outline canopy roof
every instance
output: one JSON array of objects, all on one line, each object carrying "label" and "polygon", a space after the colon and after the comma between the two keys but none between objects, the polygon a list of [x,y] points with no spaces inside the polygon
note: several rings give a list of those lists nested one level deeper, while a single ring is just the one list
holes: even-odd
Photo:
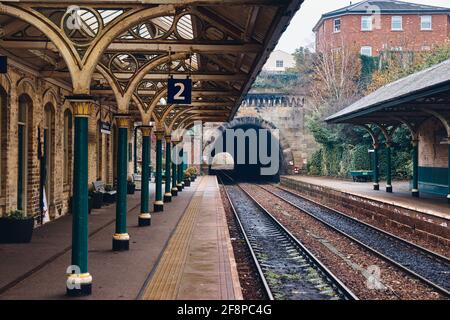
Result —
[{"label": "canopy roof", "polygon": [[[168,128],[175,128],[197,120],[225,121],[233,118],[241,102],[303,0],[204,0],[200,1],[162,0],[95,0],[46,0],[8,0],[0,2],[0,53],[11,57],[11,62],[21,68],[27,68],[42,77],[80,93],[95,95],[101,104],[111,105],[121,112],[127,111],[146,121],[150,119]],[[194,84],[192,106],[166,105],[166,81],[170,76],[184,78],[190,75]]]},{"label": "canopy roof", "polygon": [[414,121],[429,117],[429,111],[439,111],[446,115],[450,110],[450,58],[449,60],[422,71],[406,77],[382,87],[326,119],[328,123],[354,123],[361,124],[368,123],[373,121],[385,124],[392,124],[398,122],[395,118],[400,117],[405,120],[409,120]]}]

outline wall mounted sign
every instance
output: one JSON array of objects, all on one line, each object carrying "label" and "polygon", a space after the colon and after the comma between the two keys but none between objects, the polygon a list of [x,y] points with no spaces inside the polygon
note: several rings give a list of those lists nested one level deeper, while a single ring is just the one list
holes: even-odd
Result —
[{"label": "wall mounted sign", "polygon": [[192,103],[192,79],[168,79],[168,97],[167,104],[173,104],[188,105]]},{"label": "wall mounted sign", "polygon": [[0,56],[0,74],[6,74],[7,72],[7,57],[5,56]]},{"label": "wall mounted sign", "polygon": [[107,134],[111,134],[111,124],[106,122],[101,122],[101,133]]}]

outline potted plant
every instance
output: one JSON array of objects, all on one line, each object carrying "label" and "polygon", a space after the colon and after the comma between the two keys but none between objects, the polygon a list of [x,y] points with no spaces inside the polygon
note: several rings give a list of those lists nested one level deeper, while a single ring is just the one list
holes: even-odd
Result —
[{"label": "potted plant", "polygon": [[127,182],[127,193],[130,194],[134,194],[135,192],[135,184],[131,179],[130,177]]},{"label": "potted plant", "polygon": [[190,168],[191,181],[195,181],[197,177],[197,171],[196,167],[190,167],[189,170]]},{"label": "potted plant", "polygon": [[10,212],[7,216],[0,218],[0,243],[29,243],[31,240],[34,227],[34,216],[28,216],[24,211],[17,210]]},{"label": "potted plant", "polygon": [[94,191],[96,190],[90,192],[90,196],[92,199],[92,208],[95,209],[100,209],[103,205],[103,193],[98,191]]},{"label": "potted plant", "polygon": [[184,173],[184,183],[186,187],[189,187],[190,185],[191,180],[190,179],[190,174],[187,169]]}]

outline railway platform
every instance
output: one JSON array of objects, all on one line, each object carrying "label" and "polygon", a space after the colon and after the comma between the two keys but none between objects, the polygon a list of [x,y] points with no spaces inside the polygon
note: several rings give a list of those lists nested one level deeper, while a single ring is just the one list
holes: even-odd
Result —
[{"label": "railway platform", "polygon": [[[140,193],[128,196],[127,224],[130,235],[130,250],[125,252],[112,252],[111,247],[111,237],[114,232],[115,216],[115,204],[98,210],[93,210],[89,218],[89,263],[92,275],[95,280],[91,295],[79,299],[159,299],[163,294],[165,299],[183,299],[189,294],[189,299],[238,299],[242,298],[224,212],[216,179],[215,177],[201,177],[181,192],[171,203],[165,204],[164,212],[152,213],[152,226],[143,228],[137,225],[139,213]],[[67,299],[65,284],[61,279],[70,263],[71,255],[71,216],[67,215],[36,229],[31,244],[0,244],[0,299]],[[155,187],[152,183],[151,193]]]},{"label": "railway platform", "polygon": [[292,175],[281,177],[281,185],[293,188],[301,193],[327,205],[340,207],[343,211],[360,211],[374,220],[381,222],[395,225],[402,229],[413,231],[416,235],[434,239],[447,245],[450,244],[450,208],[445,199],[429,194],[422,193],[420,198],[412,198],[409,188],[409,183],[405,181],[393,181],[393,193],[372,190],[372,183],[356,182],[331,178]]}]

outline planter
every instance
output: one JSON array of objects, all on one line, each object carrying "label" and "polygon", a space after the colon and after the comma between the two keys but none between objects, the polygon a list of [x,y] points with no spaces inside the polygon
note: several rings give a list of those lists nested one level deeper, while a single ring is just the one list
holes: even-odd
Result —
[{"label": "planter", "polygon": [[102,207],[103,203],[103,194],[99,192],[95,192],[93,193],[92,194],[92,208],[95,209],[100,209]]},{"label": "planter", "polygon": [[135,184],[127,184],[127,194],[134,194],[135,192]]},{"label": "planter", "polygon": [[30,218],[23,220],[12,219],[6,218],[0,218],[0,243],[29,243],[31,240],[34,227],[34,218]]},{"label": "planter", "polygon": [[188,178],[187,177],[184,181],[185,186],[188,187],[190,186],[191,180]]},{"label": "planter", "polygon": [[195,176],[191,176],[190,180],[192,181],[190,182],[194,182],[196,179],[196,177]]}]

